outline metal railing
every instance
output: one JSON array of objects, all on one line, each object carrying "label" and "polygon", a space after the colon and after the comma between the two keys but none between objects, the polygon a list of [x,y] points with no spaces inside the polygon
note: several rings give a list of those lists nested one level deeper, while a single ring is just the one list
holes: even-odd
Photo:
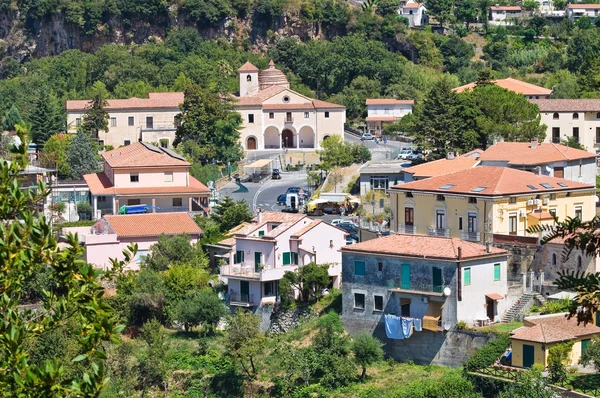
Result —
[{"label": "metal railing", "polygon": [[244,263],[238,263],[240,264],[228,265],[222,265],[220,269],[220,274],[223,276],[230,276],[248,278],[254,278],[259,279],[261,274],[260,270],[256,272],[254,264]]},{"label": "metal railing", "polygon": [[450,229],[444,228],[437,228],[429,227],[428,230],[428,235],[430,236],[449,237],[450,235]]},{"label": "metal railing", "polygon": [[254,298],[253,294],[243,294],[235,292],[231,292],[230,294],[229,292],[229,299],[230,303],[254,304]]},{"label": "metal railing", "polygon": [[400,225],[397,232],[401,234],[416,234],[416,227],[413,225]]},{"label": "metal railing", "polygon": [[469,241],[478,242],[480,241],[480,233],[478,232],[461,231],[461,239]]},{"label": "metal railing", "polygon": [[293,117],[291,116],[287,117],[286,117],[284,121],[284,124],[292,124],[293,122]]}]

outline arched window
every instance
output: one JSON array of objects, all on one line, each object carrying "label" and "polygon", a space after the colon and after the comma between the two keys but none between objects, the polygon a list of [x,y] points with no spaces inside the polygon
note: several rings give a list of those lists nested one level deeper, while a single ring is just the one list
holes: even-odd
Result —
[{"label": "arched window", "polygon": [[553,253],[552,256],[552,265],[555,266],[557,265],[557,257],[555,253]]},{"label": "arched window", "polygon": [[572,115],[573,120],[578,120],[579,118],[579,117],[578,113],[573,113],[573,117]]},{"label": "arched window", "polygon": [[555,112],[553,115],[553,119],[558,120],[559,118],[559,113]]},{"label": "arched window", "polygon": [[246,79],[248,82],[252,81],[252,78],[250,74],[249,73],[246,77]]},{"label": "arched window", "polygon": [[577,266],[580,270],[582,267],[582,258],[583,257],[579,256],[577,258]]}]

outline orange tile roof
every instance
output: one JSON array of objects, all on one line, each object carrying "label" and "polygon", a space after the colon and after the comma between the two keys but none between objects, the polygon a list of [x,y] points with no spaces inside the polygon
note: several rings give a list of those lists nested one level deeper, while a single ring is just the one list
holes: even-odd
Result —
[{"label": "orange tile roof", "polygon": [[[273,85],[251,96],[241,97],[233,96],[234,106],[261,106],[265,109],[271,109],[275,110],[280,109],[346,109],[343,105],[336,104],[315,99],[311,99],[282,86],[277,85]],[[276,95],[286,90],[306,98],[306,102],[302,104],[263,104],[263,102]]]},{"label": "orange tile roof", "polygon": [[[137,98],[135,97],[127,99],[111,99],[107,100],[107,105],[104,109],[108,111],[112,110],[131,109],[147,109],[178,108],[184,101],[184,92],[176,92],[174,93],[149,93],[149,98]],[[67,111],[79,111],[86,110],[91,100],[70,100],[66,102],[66,107]]]},{"label": "orange tile roof", "polygon": [[239,97],[233,96],[234,106],[260,106],[263,102],[272,97],[288,89],[283,86],[273,85],[251,96]]},{"label": "orange tile roof", "polygon": [[480,156],[480,161],[507,161],[509,165],[537,165],[555,162],[596,158],[597,155],[584,150],[577,149],[558,144],[550,143],[538,143],[533,149],[531,143],[525,142],[500,142],[487,148]]},{"label": "orange tile roof", "polygon": [[181,166],[189,167],[191,164],[185,160],[172,156],[167,152],[161,148],[155,147],[149,144],[137,142],[130,145],[103,152],[101,154],[105,161],[114,169],[120,168],[143,167]]},{"label": "orange tile roof", "polygon": [[[552,90],[548,89],[528,83],[516,79],[510,78],[505,79],[493,80],[494,83],[501,87],[514,92],[525,95],[542,95],[546,96],[551,94]],[[477,83],[473,82],[453,89],[454,92],[460,93],[466,90],[475,88],[476,84]]]},{"label": "orange tile roof", "polygon": [[414,104],[414,100],[402,100],[392,99],[381,98],[377,99],[366,99],[366,105],[412,105]]},{"label": "orange tile roof", "polygon": [[414,166],[404,169],[404,172],[412,174],[414,178],[426,178],[439,176],[441,175],[453,173],[475,167],[479,161],[477,158],[469,157],[460,157],[460,156],[453,159],[442,159]]},{"label": "orange tile roof", "polygon": [[162,234],[171,235],[179,235],[184,234],[199,235],[202,231],[187,212],[175,212],[173,213],[155,213],[124,215],[106,215],[103,217],[109,225],[112,230],[120,237],[135,237],[158,236]]},{"label": "orange tile roof", "polygon": [[[538,105],[540,112],[600,112],[600,99],[530,99],[531,103]],[[600,4],[598,4],[598,5],[600,9]]]},{"label": "orange tile roof", "polygon": [[369,116],[364,120],[369,121],[394,121],[399,119],[393,116]]},{"label": "orange tile roof", "polygon": [[93,195],[151,195],[190,194],[207,195],[211,192],[206,186],[191,176],[189,176],[189,186],[181,186],[145,187],[136,187],[120,188],[114,187],[106,175],[102,172],[98,173],[83,175],[84,179]]},{"label": "orange tile roof", "polygon": [[419,8],[422,4],[414,2],[412,3],[408,3],[401,8],[405,8],[410,9],[415,8]]},{"label": "orange tile roof", "polygon": [[458,248],[462,249],[462,260],[485,257],[490,257],[507,256],[507,251],[492,246],[490,254],[486,250],[486,246],[453,238],[416,235],[399,234],[395,234],[342,247],[342,252],[358,252],[372,254],[383,254],[407,257],[417,257],[456,261],[458,258]]},{"label": "orange tile roof", "polygon": [[313,102],[313,104],[316,109],[345,109],[345,106],[325,101],[315,99],[311,101]]},{"label": "orange tile roof", "polygon": [[340,231],[344,233],[344,234],[348,234],[348,232],[334,225],[327,223],[326,223],[322,220],[313,220],[313,221],[294,233],[294,234],[290,237],[294,239],[298,239],[302,236],[310,231],[315,227],[321,224],[326,225],[326,226]]},{"label": "orange tile roof", "polygon": [[572,9],[600,9],[600,4],[569,4],[568,3],[567,8]]},{"label": "orange tile roof", "polygon": [[528,213],[528,216],[530,216],[539,220],[552,220],[553,218],[552,214],[548,211],[545,210],[541,211],[535,211]]},{"label": "orange tile roof", "polygon": [[[396,185],[391,189],[403,191],[410,191],[433,192],[440,194],[466,194],[476,196],[498,196],[518,194],[528,194],[532,195],[549,192],[596,189],[593,185],[589,185],[560,178],[538,175],[530,172],[504,167],[480,166],[457,172],[403,184]],[[544,188],[540,184],[550,184],[553,188]],[[530,185],[538,189],[531,190]],[[440,189],[446,185],[449,189]],[[479,188],[485,189],[472,191]]]},{"label": "orange tile roof", "polygon": [[[235,232],[235,237],[245,237],[269,223],[275,223],[286,224],[285,229],[289,228],[288,224],[293,225],[304,219],[311,221],[308,217],[302,214],[275,212],[266,211],[261,213],[261,220],[260,224],[257,217],[254,218],[242,228],[241,228]],[[266,238],[273,238],[273,236],[269,236]],[[263,237],[267,236],[269,234],[265,234]]]},{"label": "orange tile roof", "polygon": [[490,7],[492,11],[520,11],[522,10],[520,6],[494,6]]},{"label": "orange tile roof", "polygon": [[525,318],[525,324],[534,324],[531,326],[524,326],[512,331],[511,338],[517,340],[529,341],[543,343],[552,343],[573,340],[579,337],[591,335],[600,333],[600,327],[592,324],[583,325],[583,324],[578,325],[576,317],[567,320],[566,313],[556,314]]},{"label": "orange tile roof", "polygon": [[311,103],[305,103],[301,104],[263,104],[262,107],[265,110],[313,110],[314,108],[313,104]]},{"label": "orange tile roof", "polygon": [[259,70],[257,67],[248,61],[242,65],[238,70],[238,72],[258,72]]}]

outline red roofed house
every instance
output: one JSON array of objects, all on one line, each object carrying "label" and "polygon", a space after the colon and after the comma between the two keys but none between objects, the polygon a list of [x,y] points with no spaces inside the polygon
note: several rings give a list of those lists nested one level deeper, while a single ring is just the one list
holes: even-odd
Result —
[{"label": "red roofed house", "polygon": [[392,218],[391,229],[399,232],[422,235],[454,237],[476,242],[488,242],[527,241],[533,245],[537,244],[538,234],[529,234],[526,229],[533,225],[554,223],[552,213],[562,220],[568,217],[579,217],[584,220],[591,220],[595,215],[595,184],[587,184],[566,179],[540,175],[507,167],[480,166],[456,172],[394,186],[389,190],[390,194]]},{"label": "red roofed house", "polygon": [[141,258],[149,254],[150,247],[158,242],[158,238],[162,235],[172,236],[185,234],[189,236],[192,244],[196,243],[202,232],[189,213],[183,212],[178,213],[158,214],[106,215],[91,227],[67,228],[63,229],[63,233],[78,233],[85,246],[87,262],[99,268],[106,268],[111,266],[110,259],[124,260],[122,251],[132,244],[138,244],[138,251],[134,260],[125,269],[138,270]]},{"label": "red roofed house", "polygon": [[209,189],[189,174],[190,163],[170,149],[156,147],[142,142],[108,151],[102,152],[104,163],[104,171],[84,176],[92,197],[93,213],[94,220],[100,218],[100,214],[117,214],[121,206],[144,205],[151,206],[153,212],[165,212],[182,211],[186,212],[201,211],[208,206]]},{"label": "red roofed house", "polygon": [[241,114],[243,122],[240,137],[241,144],[245,150],[279,149],[283,148],[298,149],[318,149],[322,141],[333,135],[337,135],[343,137],[346,115],[344,106],[319,100],[312,99],[294,91],[290,90],[288,80],[283,72],[275,68],[274,61],[270,61],[268,69],[260,71],[257,67],[247,62],[238,69],[239,83],[239,96],[234,96],[235,110]]},{"label": "red roofed house", "polygon": [[[372,332],[385,343],[385,349],[388,355],[404,361],[413,360],[417,363],[431,363],[436,356],[445,336],[443,331],[453,328],[459,320],[471,325],[498,320],[509,307],[507,275],[507,252],[501,249],[454,238],[394,234],[342,247],[342,319],[347,330],[353,332],[361,330]],[[398,334],[385,318],[386,314],[410,320],[412,332],[409,336]],[[422,327],[412,324],[416,319]]]},{"label": "red roofed house", "polygon": [[520,6],[505,6],[495,5],[490,7],[489,21],[496,24],[513,24],[515,19],[522,17],[522,10]]},{"label": "red roofed house", "polygon": [[[109,131],[99,133],[98,139],[101,145],[109,145],[114,147],[125,146],[140,141],[152,143],[167,148],[171,147],[175,138],[175,116],[180,113],[179,105],[183,103],[185,95],[181,92],[149,93],[149,98],[112,99],[107,101],[108,105],[104,109],[109,113]],[[70,132],[75,132],[77,126],[81,124],[90,100],[71,100],[66,102],[67,118],[67,124]]]},{"label": "red roofed house", "polygon": [[257,217],[250,222],[237,227],[230,231],[232,237],[224,240],[213,246],[220,251],[219,257],[225,262],[220,268],[220,277],[227,280],[230,305],[254,307],[264,303],[271,303],[279,301],[278,283],[286,271],[293,271],[306,264],[313,262],[320,264],[330,264],[329,273],[333,287],[340,287],[341,259],[340,248],[345,245],[347,232],[321,220],[313,220],[304,215],[275,212],[259,212]]},{"label": "red roofed house", "polygon": [[403,4],[401,2],[401,10],[400,14],[408,19],[408,23],[410,28],[425,26],[429,24],[429,18],[427,14],[427,10],[425,7],[424,2],[418,2],[414,0],[410,0]]},{"label": "red roofed house", "polygon": [[367,115],[366,119],[368,132],[374,135],[380,135],[382,130],[382,126],[384,123],[395,122],[407,114],[412,113],[412,109],[414,104],[414,100],[379,99],[366,99],[367,111]]},{"label": "red roofed house", "polygon": [[566,10],[566,15],[571,21],[575,21],[581,17],[586,16],[593,19],[597,19],[599,14],[600,8],[600,4],[568,4]]},{"label": "red roofed house", "polygon": [[[552,90],[515,79],[511,78],[492,80],[492,82],[501,87],[522,95],[529,99],[548,99],[552,93]],[[476,81],[453,89],[454,92],[460,93],[466,90],[474,89],[476,86]]]}]

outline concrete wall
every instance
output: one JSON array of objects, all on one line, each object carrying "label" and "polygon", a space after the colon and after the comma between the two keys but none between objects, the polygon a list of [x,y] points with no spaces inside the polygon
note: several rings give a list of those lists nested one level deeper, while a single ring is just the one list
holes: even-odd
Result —
[{"label": "concrete wall", "polygon": [[540,259],[541,268],[544,273],[544,279],[548,282],[556,280],[560,271],[584,271],[587,273],[593,273],[600,272],[600,263],[597,256],[590,257],[586,256],[579,250],[573,250],[567,261],[562,260],[564,245],[552,243],[548,243],[541,248]]},{"label": "concrete wall", "polygon": [[368,105],[367,108],[368,116],[392,116],[397,118],[401,118],[406,115],[412,112],[412,105],[408,104],[391,104],[389,105]]},{"label": "concrete wall", "polygon": [[405,173],[401,172],[402,173],[390,173],[386,174],[384,173],[370,174],[366,174],[361,173],[359,178],[360,190],[360,195],[363,196],[372,189],[371,182],[371,176],[377,177],[388,176],[388,187],[404,182]]},{"label": "concrete wall", "polygon": [[[189,186],[189,181],[188,166],[184,167],[163,167],[152,169],[153,168],[129,169],[118,169],[114,171],[114,177],[113,184],[118,188],[160,187],[174,187]],[[138,175],[138,182],[131,182],[130,177],[133,173]],[[172,181],[167,181],[169,179]]]}]

